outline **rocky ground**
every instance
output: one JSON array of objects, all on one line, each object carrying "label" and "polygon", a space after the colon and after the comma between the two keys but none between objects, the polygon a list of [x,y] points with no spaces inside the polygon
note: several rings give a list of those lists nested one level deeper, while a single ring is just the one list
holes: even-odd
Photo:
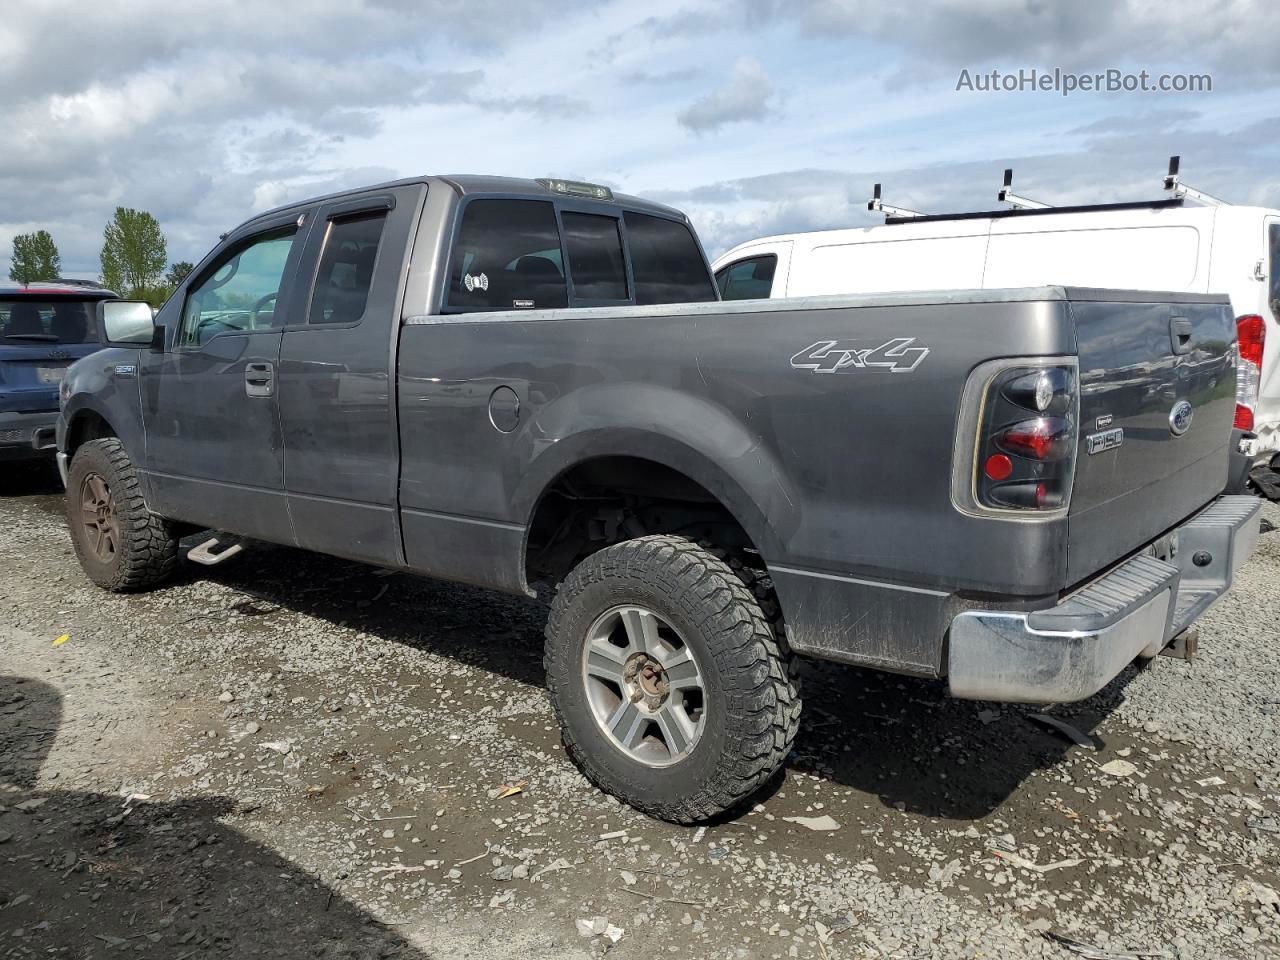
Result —
[{"label": "rocky ground", "polygon": [[1236,587],[1203,621],[1198,663],[1161,658],[1144,670],[1131,669],[1093,700],[1049,711],[1085,736],[1087,747],[1034,719],[1036,708],[950,701],[942,685],[817,663],[805,665],[806,722],[784,775],[748,814],[694,830],[648,820],[591,788],[564,757],[540,677],[542,606],[284,549],[258,549],[215,569],[186,566],[177,583],[147,596],[108,596],[82,578],[63,528],[55,483],[9,476],[0,498],[0,957],[514,957],[872,958],[1280,958],[1280,532],[1268,532]]}]

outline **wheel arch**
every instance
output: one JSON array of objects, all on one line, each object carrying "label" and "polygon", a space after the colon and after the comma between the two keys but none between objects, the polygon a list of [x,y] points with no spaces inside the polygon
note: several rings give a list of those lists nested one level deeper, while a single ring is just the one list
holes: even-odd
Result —
[{"label": "wheel arch", "polygon": [[[528,581],[536,580],[536,553],[552,522],[547,518],[565,510],[555,502],[574,490],[574,484],[585,480],[595,494],[611,490],[615,500],[635,505],[638,501],[680,503],[698,510],[682,518],[689,521],[700,515],[709,522],[733,523],[745,541],[727,546],[747,546],[765,559],[783,556],[786,543],[799,522],[798,500],[789,483],[764,447],[726,416],[718,416],[720,429],[694,429],[701,437],[688,436],[689,418],[662,417],[666,429],[634,425],[584,430],[550,444],[525,473],[514,497],[514,513],[525,520],[524,566]],[[675,532],[670,522],[630,529],[632,534]],[[599,548],[626,537],[606,537],[594,545]],[[562,562],[553,572],[566,573]]]},{"label": "wheel arch", "polygon": [[85,406],[74,411],[66,420],[66,429],[62,452],[66,454],[69,461],[74,456],[77,449],[85,443],[92,440],[110,438],[119,438],[119,433],[109,420],[97,410],[91,407]]}]

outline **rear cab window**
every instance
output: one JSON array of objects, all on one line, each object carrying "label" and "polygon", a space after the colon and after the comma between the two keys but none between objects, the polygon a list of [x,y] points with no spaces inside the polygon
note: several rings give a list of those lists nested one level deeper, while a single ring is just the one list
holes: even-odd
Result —
[{"label": "rear cab window", "polygon": [[452,312],[563,308],[568,305],[567,283],[563,271],[560,237],[553,202],[537,200],[477,198],[466,204],[450,258],[445,305]]},{"label": "rear cab window", "polygon": [[701,251],[690,229],[682,222],[627,210],[624,216],[636,287],[636,303],[642,305],[716,301],[717,295]]},{"label": "rear cab window", "polygon": [[575,300],[628,302],[629,298],[621,236],[617,218],[567,211],[562,214],[564,238],[569,260]]},{"label": "rear cab window", "polygon": [[468,200],[463,206],[445,278],[446,287],[442,308],[445,313],[566,308],[598,305],[651,304],[716,301],[717,294],[704,257],[689,227],[680,221],[605,204],[561,203],[549,200],[479,196]]}]

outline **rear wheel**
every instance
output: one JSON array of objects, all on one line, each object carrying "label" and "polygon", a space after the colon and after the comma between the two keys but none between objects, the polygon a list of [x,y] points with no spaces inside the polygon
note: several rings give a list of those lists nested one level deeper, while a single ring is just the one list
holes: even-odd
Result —
[{"label": "rear wheel", "polygon": [[68,525],[77,557],[90,580],[114,593],[141,590],[160,584],[172,574],[178,561],[178,539],[171,524],[147,510],[133,465],[118,438],[87,441],[76,452],[69,468],[66,503]]},{"label": "rear wheel", "polygon": [[602,550],[583,561],[561,585],[548,622],[545,661],[549,686],[569,755],[595,784],[646,813],[675,822],[700,821],[740,805],[779,768],[791,747],[798,725],[800,699],[784,647],[746,582],[726,562],[704,547],[677,536],[660,535],[638,538]]}]

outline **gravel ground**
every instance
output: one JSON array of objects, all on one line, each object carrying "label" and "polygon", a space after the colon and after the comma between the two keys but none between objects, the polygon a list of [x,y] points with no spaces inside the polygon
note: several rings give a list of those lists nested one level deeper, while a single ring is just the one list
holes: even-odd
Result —
[{"label": "gravel ground", "polygon": [[[1065,958],[1079,956],[1053,934],[1114,954],[1179,958],[1280,958],[1280,533],[1268,532],[1235,589],[1202,620],[1200,661],[1162,659],[1124,675],[1092,700],[1051,712],[1086,735],[1088,748],[1029,718],[1035,708],[951,701],[940,684],[815,663],[805,664],[806,723],[784,774],[746,815],[693,830],[648,820],[591,788],[564,757],[541,680],[541,605],[280,548],[259,548],[212,570],[186,564],[177,583],[146,596],[110,596],[87,584],[74,560],[50,482],[9,478],[0,498],[0,957],[594,957],[624,957]],[[802,819],[826,817],[839,828],[815,832]]]}]

